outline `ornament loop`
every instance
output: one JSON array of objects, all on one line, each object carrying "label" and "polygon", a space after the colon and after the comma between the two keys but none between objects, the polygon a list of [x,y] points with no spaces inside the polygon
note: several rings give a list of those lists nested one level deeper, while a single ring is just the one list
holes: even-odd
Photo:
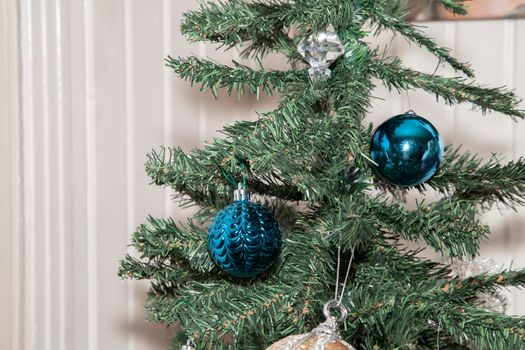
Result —
[{"label": "ornament loop", "polygon": [[[346,307],[340,302],[334,299],[329,301],[324,305],[323,309],[323,313],[327,320],[333,318],[331,319],[335,319],[337,323],[341,323],[345,321],[348,315],[348,311]],[[330,313],[331,312],[329,311],[333,309],[339,309],[340,314],[338,318],[333,317]]]}]

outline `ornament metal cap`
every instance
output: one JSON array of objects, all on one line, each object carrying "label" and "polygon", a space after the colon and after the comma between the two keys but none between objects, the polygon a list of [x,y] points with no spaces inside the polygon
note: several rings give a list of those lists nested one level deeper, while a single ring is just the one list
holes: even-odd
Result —
[{"label": "ornament metal cap", "polygon": [[247,189],[243,188],[242,184],[239,181],[238,186],[238,187],[234,192],[234,201],[249,201],[250,199],[250,193]]},{"label": "ornament metal cap", "polygon": [[186,344],[182,346],[181,350],[196,350],[196,348],[193,343],[190,339],[188,339]]}]

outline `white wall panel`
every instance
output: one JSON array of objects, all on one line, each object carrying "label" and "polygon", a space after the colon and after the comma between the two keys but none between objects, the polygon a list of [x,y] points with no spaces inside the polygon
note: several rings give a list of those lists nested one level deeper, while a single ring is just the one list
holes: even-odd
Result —
[{"label": "white wall panel", "polygon": [[[19,350],[116,350],[167,349],[169,334],[163,326],[146,323],[143,305],[149,284],[119,280],[117,273],[119,260],[127,253],[130,233],[150,214],[182,219],[192,211],[179,209],[170,199],[170,190],[150,186],[143,169],[146,152],[161,145],[179,145],[186,151],[220,135],[215,131],[233,120],[255,118],[255,110],[267,111],[275,106],[276,98],[263,96],[258,102],[253,96],[229,97],[222,92],[217,102],[209,92],[201,93],[176,77],[163,63],[166,56],[205,55],[225,64],[238,59],[238,52],[217,50],[215,45],[188,44],[178,31],[183,12],[198,5],[196,1],[144,0],[20,0],[20,36],[18,41],[7,18],[13,18],[15,0],[0,0],[0,102],[0,164],[10,164],[12,172],[0,172],[0,192],[10,191],[11,195],[0,197],[0,273],[2,286],[6,283],[11,288],[0,288],[0,307],[12,309],[9,313],[0,312],[0,348]],[[377,123],[411,108],[430,119],[442,132],[447,143],[460,144],[487,157],[493,152],[503,153],[509,160],[525,154],[525,127],[495,113],[482,117],[468,106],[450,107],[423,93],[397,94],[378,88],[369,120]],[[512,86],[525,97],[525,21],[483,21],[479,22],[429,23],[426,30],[441,44],[452,48],[459,59],[471,61],[481,83]],[[490,211],[484,219],[494,228],[494,237],[483,248],[483,254],[494,256],[500,263],[525,265],[523,256],[525,222],[522,209],[519,213]],[[404,40],[394,40],[391,53],[400,55],[406,65],[428,72],[435,72],[438,62],[425,51],[409,45]],[[16,122],[16,97],[21,97],[23,212],[17,215],[17,159]],[[13,42],[20,44],[21,90],[14,79],[2,79],[7,73],[16,78]],[[512,312],[525,313],[522,301],[525,293],[512,295]],[[280,57],[272,57],[264,63],[275,68],[283,65]],[[23,219],[22,235],[15,234],[19,217]],[[438,69],[439,74],[454,74],[442,64]],[[392,43],[385,34],[377,42]]]},{"label": "white wall panel", "polygon": [[21,335],[19,324],[21,307],[20,292],[20,269],[24,267],[17,263],[19,260],[20,244],[19,227],[20,183],[18,178],[20,173],[19,158],[20,149],[19,144],[19,104],[18,91],[19,87],[17,63],[19,58],[17,29],[18,21],[16,14],[16,2],[11,0],[0,0],[0,163],[2,167],[0,174],[0,331],[0,348],[17,349],[20,343]]},{"label": "white wall panel", "polygon": [[125,252],[122,242],[127,238],[127,206],[126,121],[126,69],[124,1],[90,1],[91,10],[86,19],[91,23],[86,39],[91,49],[92,68],[88,71],[93,97],[93,107],[89,122],[88,137],[88,232],[88,300],[89,314],[88,325],[90,350],[106,347],[112,349],[124,349],[127,345],[126,323],[122,316],[127,312],[127,286],[114,277],[118,260]]},{"label": "white wall panel", "polygon": [[[67,181],[65,197],[66,239],[64,243],[67,268],[65,282],[65,297],[69,298],[64,320],[66,329],[65,349],[88,350],[89,342],[89,335],[88,316],[90,312],[88,305],[88,296],[89,290],[87,281],[88,269],[88,233],[90,228],[88,220],[88,189],[87,132],[88,122],[92,116],[92,94],[91,81],[88,77],[88,62],[92,61],[92,57],[86,53],[92,50],[88,43],[88,33],[87,29],[89,4],[87,1],[76,1],[60,0],[62,11],[62,39],[63,73],[62,78],[64,111],[64,136],[65,148],[70,151],[64,152],[65,162],[64,181]],[[90,63],[89,70],[93,69]]]},{"label": "white wall panel", "polygon": [[[125,34],[126,84],[126,106],[127,128],[126,133],[127,147],[127,221],[127,234],[131,233],[149,214],[162,218],[165,214],[164,190],[158,187],[148,186],[150,179],[146,176],[143,165],[146,153],[159,146],[159,141],[165,138],[164,97],[164,73],[165,69],[162,59],[164,55],[164,28],[162,24],[165,10],[163,2],[157,1],[140,0],[126,2]],[[168,348],[167,335],[162,334],[165,327],[144,324],[146,314],[142,305],[148,289],[148,283],[126,282],[128,286],[128,349]]]}]

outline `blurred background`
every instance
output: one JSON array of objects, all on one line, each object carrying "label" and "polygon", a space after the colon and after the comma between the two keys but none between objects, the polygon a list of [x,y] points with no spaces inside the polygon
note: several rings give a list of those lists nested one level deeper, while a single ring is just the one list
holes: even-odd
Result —
[{"label": "blurred background", "polygon": [[[182,12],[196,7],[197,0],[0,0],[0,163],[3,169],[0,173],[0,349],[25,350],[156,350],[167,349],[169,331],[163,326],[146,323],[143,305],[149,284],[119,280],[117,276],[119,260],[127,253],[130,234],[149,215],[182,219],[192,211],[179,209],[171,199],[171,191],[151,185],[143,170],[146,152],[162,145],[180,145],[187,151],[221,135],[216,131],[233,120],[255,118],[255,110],[266,111],[275,107],[276,97],[243,96],[240,100],[221,94],[219,101],[180,80],[165,67],[163,60],[168,54],[174,56],[201,55],[229,64],[240,57],[235,50],[224,52],[206,44],[188,44],[178,33]],[[469,1],[478,18],[506,18],[495,20],[435,21],[449,18],[421,0],[411,2],[412,18],[441,45],[449,47],[459,59],[471,62],[480,83],[498,86],[507,85],[525,97],[525,20],[516,19],[525,1]],[[466,105],[451,107],[425,93],[391,94],[379,86],[374,93],[374,110],[370,111],[369,121],[376,124],[411,108],[428,119],[440,130],[447,144],[460,145],[487,158],[494,153],[502,154],[505,162],[525,155],[525,125],[495,113],[483,116]],[[525,267],[525,211],[513,212],[496,208],[485,213],[483,220],[492,226],[493,236],[483,244],[482,255],[492,257],[498,264]],[[390,54],[401,56],[405,65],[427,72],[450,75],[454,73],[420,48],[385,33],[378,38],[370,39],[370,45],[390,45]],[[509,314],[525,314],[525,293],[507,290]],[[264,60],[267,68],[282,68],[287,66],[278,55]]]}]

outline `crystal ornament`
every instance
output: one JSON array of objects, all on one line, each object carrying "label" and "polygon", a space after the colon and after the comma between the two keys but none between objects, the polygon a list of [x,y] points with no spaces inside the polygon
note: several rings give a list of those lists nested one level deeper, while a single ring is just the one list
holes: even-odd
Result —
[{"label": "crystal ornament", "polygon": [[[450,267],[452,276],[461,279],[467,279],[482,274],[497,274],[500,270],[500,268],[492,258],[487,257],[483,257],[474,260],[458,261],[454,262]],[[478,299],[484,307],[492,311],[505,314],[507,305],[507,299],[502,294],[498,293],[490,294],[492,293],[479,293]]]},{"label": "crystal ornament", "polygon": [[309,64],[311,67],[308,72],[311,79],[315,86],[319,86],[323,85],[331,75],[331,71],[328,69],[344,52],[344,48],[338,35],[333,31],[323,31],[325,32],[314,33],[302,40],[298,46],[298,51]]},{"label": "crystal ornament", "polygon": [[317,68],[322,67],[327,68],[344,53],[343,46],[339,37],[334,31],[327,31],[312,34],[300,42],[298,48],[299,52],[310,65],[312,67]]},{"label": "crystal ornament", "polygon": [[477,259],[471,260],[460,261],[456,261],[450,266],[452,275],[461,279],[465,279],[473,277],[484,273],[489,274],[495,274],[499,272],[500,268],[492,258],[486,257],[482,257]]},{"label": "crystal ornament", "polygon": [[318,89],[322,88],[326,83],[330,77],[331,73],[330,69],[321,67],[317,67],[315,68],[313,67],[308,70],[308,72],[311,80],[315,88]]},{"label": "crystal ornament", "polygon": [[240,278],[250,278],[258,276],[268,269],[277,259],[281,246],[281,231],[278,222],[266,208],[250,201],[249,191],[239,188],[235,193],[235,200],[233,204],[225,208],[216,215],[208,231],[208,251],[217,266],[231,275]]},{"label": "crystal ornament", "polygon": [[[355,348],[343,340],[338,330],[338,323],[343,322],[347,315],[347,310],[343,305],[333,299],[325,305],[324,313],[327,320],[311,331],[311,332],[299,335],[290,336],[279,341],[270,346],[265,350],[351,350],[355,350]],[[341,316],[337,319],[334,317],[329,315],[329,308],[333,307],[336,307],[340,309]]]}]

